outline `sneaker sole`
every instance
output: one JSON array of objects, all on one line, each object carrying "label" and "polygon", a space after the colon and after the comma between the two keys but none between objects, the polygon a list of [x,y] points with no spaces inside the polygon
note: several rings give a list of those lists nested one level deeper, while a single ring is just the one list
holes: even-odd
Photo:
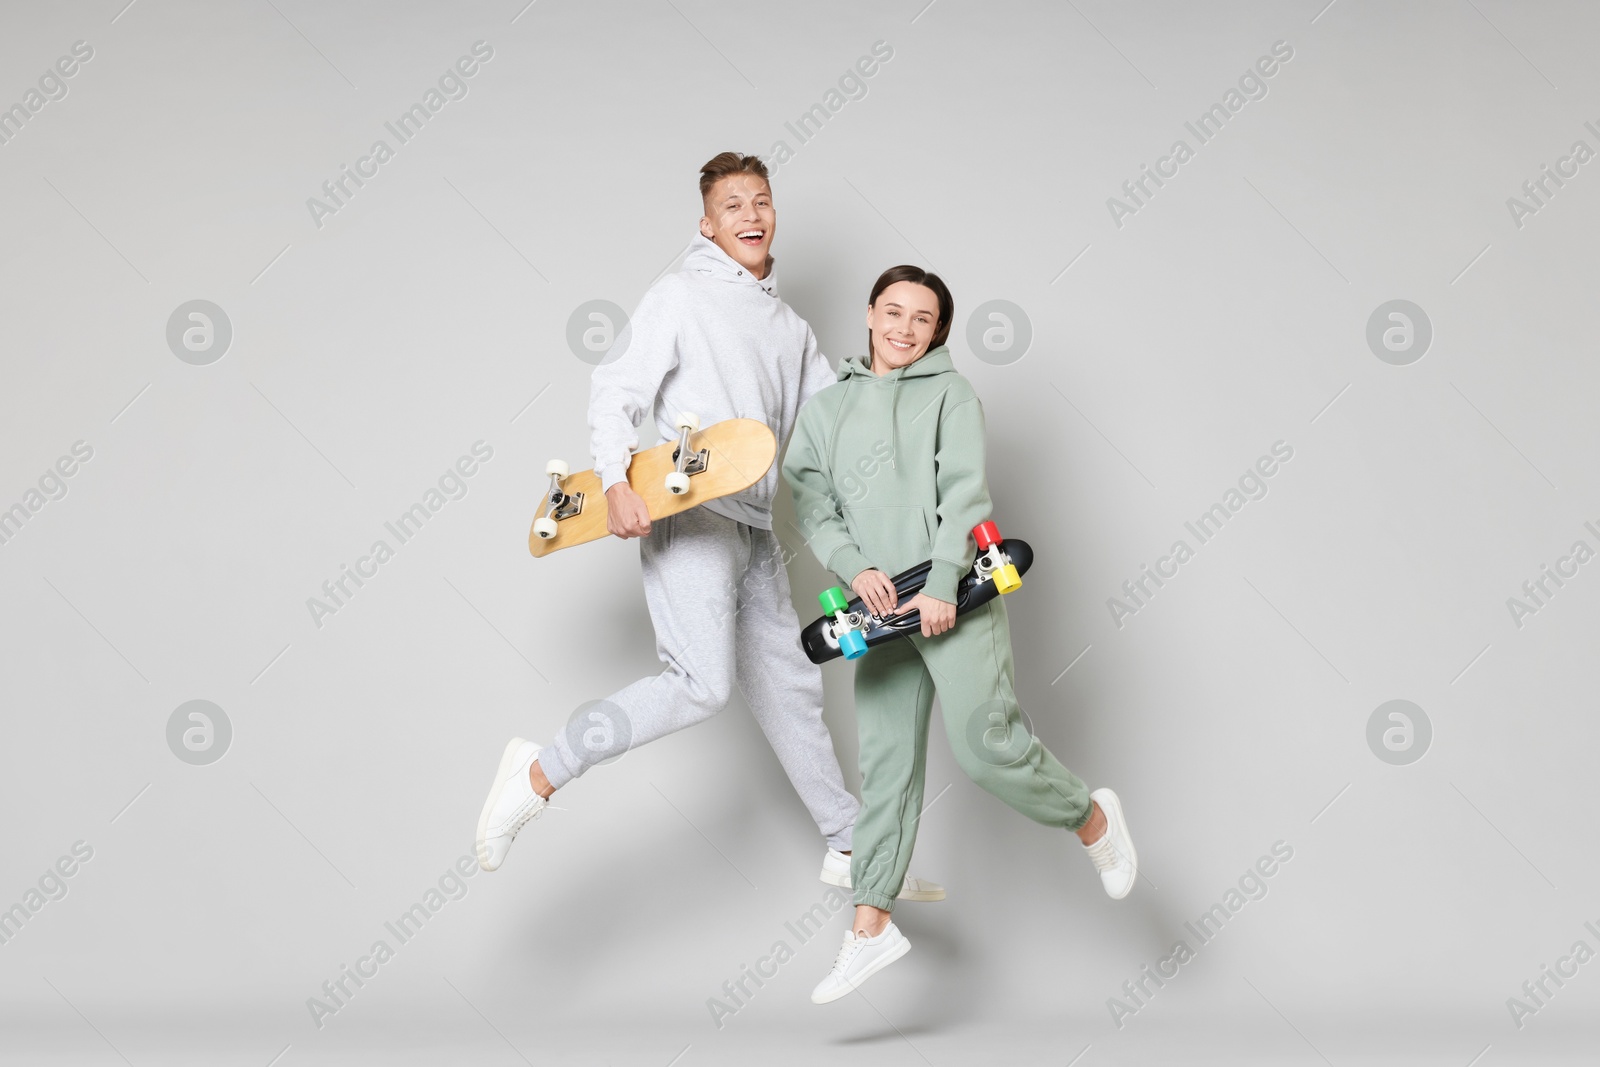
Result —
[{"label": "sneaker sole", "polygon": [[[945,900],[948,896],[944,888],[932,891],[922,890],[908,892],[903,890],[895,899],[911,902],[936,902]],[[820,881],[840,888],[851,889],[852,883],[849,876],[837,875],[824,867],[819,876]]]},{"label": "sneaker sole", "polygon": [[823,883],[846,889],[851,888],[851,882],[848,876],[834,874],[825,866],[818,877]]},{"label": "sneaker sole", "polygon": [[498,865],[490,867],[485,860],[488,854],[487,844],[488,822],[501,790],[513,767],[516,752],[526,740],[521,738],[513,738],[506,746],[499,761],[493,782],[480,814],[476,829],[475,852],[480,868],[485,871],[495,871]]},{"label": "sneaker sole", "polygon": [[895,947],[869,965],[843,988],[826,995],[820,999],[813,997],[813,1003],[822,1004],[832,1002],[854,992],[869,979],[884,968],[903,957],[912,948],[909,940],[903,938]]},{"label": "sneaker sole", "polygon": [[1119,831],[1122,839],[1127,842],[1126,855],[1132,871],[1127,890],[1120,896],[1115,896],[1111,899],[1122,899],[1129,895],[1138,878],[1138,863],[1137,854],[1119,798],[1111,789],[1107,788],[1091,792],[1091,798],[1099,803],[1108,820],[1108,832]]},{"label": "sneaker sole", "polygon": [[938,902],[946,899],[946,892],[942,887],[936,890],[925,890],[907,891],[903,889],[901,893],[897,895],[896,899],[912,902]]}]

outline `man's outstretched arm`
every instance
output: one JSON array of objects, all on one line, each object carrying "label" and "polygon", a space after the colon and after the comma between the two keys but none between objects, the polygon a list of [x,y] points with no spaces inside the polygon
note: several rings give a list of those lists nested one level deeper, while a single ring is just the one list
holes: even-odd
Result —
[{"label": "man's outstretched arm", "polygon": [[664,378],[676,366],[678,357],[676,328],[659,290],[651,289],[640,302],[633,318],[614,344],[623,351],[619,357],[596,368],[592,376],[588,418],[591,434],[591,450],[607,501],[609,532],[621,538],[648,535],[651,525],[647,507],[625,478],[633,450],[639,446],[638,425],[652,413]]}]

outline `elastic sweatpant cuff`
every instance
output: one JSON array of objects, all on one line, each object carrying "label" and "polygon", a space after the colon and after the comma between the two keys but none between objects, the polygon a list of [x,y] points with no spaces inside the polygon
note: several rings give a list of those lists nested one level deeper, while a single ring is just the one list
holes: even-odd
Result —
[{"label": "elastic sweatpant cuff", "polygon": [[553,744],[541,748],[536,759],[552,789],[559,789],[576,777],[572,770],[567,767],[557,747]]},{"label": "elastic sweatpant cuff", "polygon": [[894,898],[881,892],[866,890],[856,890],[854,897],[854,903],[858,906],[864,905],[874,907],[886,911],[893,911]]}]

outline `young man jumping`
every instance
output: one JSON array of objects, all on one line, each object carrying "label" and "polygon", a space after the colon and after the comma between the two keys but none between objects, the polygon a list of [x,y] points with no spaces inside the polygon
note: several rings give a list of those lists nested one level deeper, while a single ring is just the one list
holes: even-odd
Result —
[{"label": "young man jumping", "polygon": [[[736,684],[826,841],[822,880],[849,888],[851,837],[860,804],[846,789],[822,712],[822,672],[803,653],[780,545],[772,530],[771,503],[779,481],[776,463],[753,487],[654,522],[625,477],[641,420],[653,414],[663,439],[677,436],[673,421],[679,411],[694,411],[705,425],[738,417],[761,420],[786,442],[802,404],[836,378],[808,325],[778,297],[771,253],[776,220],[766,166],[756,157],[726,151],[704,164],[699,183],[704,212],[696,241],[681,267],[652,286],[637,306],[621,357],[595,368],[589,410],[592,450],[605,494],[611,534],[639,538],[646,597],[665,671],[626,686],[606,699],[626,727],[623,745],[590,745],[584,732],[566,729],[544,747],[519,737],[507,743],[477,825],[476,846],[481,868],[498,869],[520,829],[542,812],[552,793],[606,758],[710,718],[725,707]],[[906,876],[898,899],[939,900],[946,894],[937,884]]]}]

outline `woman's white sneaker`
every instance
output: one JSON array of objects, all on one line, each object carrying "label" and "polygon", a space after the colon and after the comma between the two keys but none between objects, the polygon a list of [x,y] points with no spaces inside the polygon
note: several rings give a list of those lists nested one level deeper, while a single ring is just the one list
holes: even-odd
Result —
[{"label": "woman's white sneaker", "polygon": [[1104,889],[1114,899],[1122,899],[1129,894],[1137,877],[1137,855],[1119,799],[1110,788],[1101,788],[1090,793],[1091,800],[1099,805],[1106,819],[1106,831],[1096,842],[1083,846],[1100,875]]},{"label": "woman's white sneaker", "polygon": [[811,1000],[818,1004],[830,1002],[851,993],[870,977],[907,953],[912,945],[891,921],[877,937],[869,938],[847,931],[831,970],[812,992]]},{"label": "woman's white sneaker", "polygon": [[[848,889],[852,888],[851,857],[830,847],[825,856],[820,878],[825,883]],[[932,902],[946,900],[946,890],[940,884],[908,875],[895,899],[917,902]]]},{"label": "woman's white sneaker", "polygon": [[475,845],[475,854],[483,871],[494,871],[501,865],[518,831],[545,808],[546,801],[534,792],[529,776],[530,766],[541,750],[541,746],[518,737],[511,740],[505,748],[478,822]]}]

